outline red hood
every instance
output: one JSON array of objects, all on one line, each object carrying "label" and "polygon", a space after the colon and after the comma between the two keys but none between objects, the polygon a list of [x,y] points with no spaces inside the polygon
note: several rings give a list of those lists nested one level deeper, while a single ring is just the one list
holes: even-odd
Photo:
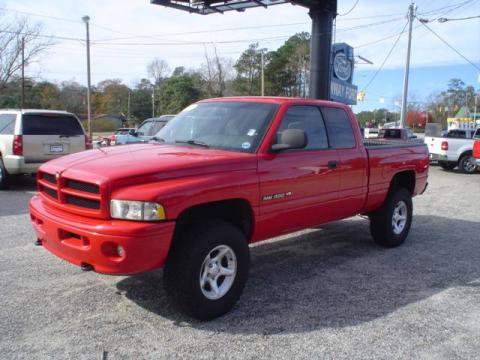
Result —
[{"label": "red hood", "polygon": [[131,183],[134,177],[136,184],[163,179],[229,171],[233,168],[237,170],[255,169],[257,162],[254,154],[200,148],[196,147],[168,145],[162,144],[135,144],[90,150],[62,157],[51,161],[43,165],[40,170],[53,174],[61,172],[63,176],[94,183],[113,182],[118,181]]}]

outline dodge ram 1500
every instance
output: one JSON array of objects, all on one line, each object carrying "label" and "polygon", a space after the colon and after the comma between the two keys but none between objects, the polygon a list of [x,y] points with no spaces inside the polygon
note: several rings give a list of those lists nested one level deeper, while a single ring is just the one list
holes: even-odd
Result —
[{"label": "dodge ram 1500", "polygon": [[87,270],[108,274],[136,274],[163,267],[165,287],[169,296],[179,308],[189,315],[201,319],[212,319],[229,311],[241,295],[249,273],[249,244],[284,234],[361,214],[369,215],[372,238],[381,246],[394,247],[403,243],[409,232],[413,215],[412,198],[426,190],[429,161],[428,148],[422,143],[407,141],[363,141],[357,121],[349,107],[338,103],[307,99],[242,97],[205,100],[189,106],[159,131],[151,143],[96,149],[67,156],[45,163],[37,173],[39,194],[30,201],[31,221],[35,230],[38,244],[59,257]]}]

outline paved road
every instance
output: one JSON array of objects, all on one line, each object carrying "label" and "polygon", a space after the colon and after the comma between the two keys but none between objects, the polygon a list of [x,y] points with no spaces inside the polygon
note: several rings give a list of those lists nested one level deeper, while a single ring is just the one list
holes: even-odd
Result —
[{"label": "paved road", "polygon": [[241,300],[231,313],[215,321],[204,323],[188,320],[167,305],[160,271],[134,277],[110,277],[81,271],[33,245],[34,236],[29,224],[26,202],[34,190],[33,180],[25,179],[12,191],[0,193],[0,359],[80,359],[243,358],[325,359],[380,358],[396,359],[415,358],[432,359],[479,358],[480,348],[480,174],[470,176],[445,172],[433,166],[428,193],[414,201],[416,214],[409,239],[401,248],[387,250],[375,246],[370,239],[367,220],[357,218],[328,225],[320,229],[253,247],[250,279]]}]

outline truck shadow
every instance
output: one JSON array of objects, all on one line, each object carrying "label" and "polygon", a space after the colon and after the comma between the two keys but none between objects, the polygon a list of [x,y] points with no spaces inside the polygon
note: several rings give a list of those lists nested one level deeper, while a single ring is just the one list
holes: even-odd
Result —
[{"label": "truck shadow", "polygon": [[37,190],[36,185],[36,180],[34,176],[19,176],[13,178],[12,183],[10,188],[6,190],[0,190],[0,216],[15,215],[24,214],[28,212],[28,203],[33,194]]},{"label": "truck shadow", "polygon": [[201,322],[190,319],[177,312],[167,301],[162,285],[162,272],[158,271],[124,279],[116,284],[119,292],[149,311],[172,320],[179,326],[185,326],[215,332],[225,332],[243,334],[271,334],[303,332],[324,327],[339,328],[359,324],[381,318],[403,307],[430,297],[449,288],[460,286],[478,286],[480,275],[480,243],[477,238],[480,233],[480,223],[433,216],[416,216],[409,238],[403,246],[393,249],[384,249],[375,245],[369,236],[368,221],[357,219],[351,219],[327,225],[317,231],[304,235],[255,247],[251,251],[251,263],[250,278],[241,299],[231,312],[219,319],[209,322]]}]

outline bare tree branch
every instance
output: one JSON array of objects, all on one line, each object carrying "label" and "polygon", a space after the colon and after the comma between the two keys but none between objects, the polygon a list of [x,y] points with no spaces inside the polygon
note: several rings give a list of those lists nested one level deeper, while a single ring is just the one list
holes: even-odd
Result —
[{"label": "bare tree branch", "polygon": [[147,72],[149,76],[153,79],[155,85],[157,86],[161,83],[163,79],[165,79],[168,74],[170,70],[169,69],[168,63],[164,60],[157,58],[155,58],[152,62],[148,64],[147,68]]},{"label": "bare tree branch", "polygon": [[36,60],[40,54],[54,43],[50,40],[40,40],[42,27],[40,24],[30,25],[25,18],[19,18],[9,22],[5,22],[0,30],[0,89],[4,88],[10,80],[22,67],[21,55],[22,51],[22,38],[25,47],[24,52],[24,65],[26,66]]}]

